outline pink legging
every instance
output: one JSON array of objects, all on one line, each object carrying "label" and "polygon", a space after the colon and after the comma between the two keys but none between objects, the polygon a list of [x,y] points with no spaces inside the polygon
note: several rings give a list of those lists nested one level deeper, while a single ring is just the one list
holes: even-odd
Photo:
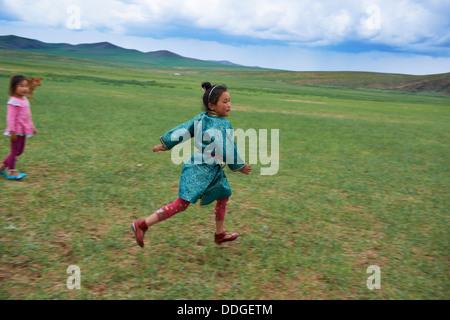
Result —
[{"label": "pink legging", "polygon": [[[156,211],[159,221],[165,220],[171,217],[180,212],[185,211],[190,204],[190,202],[178,197],[178,199],[173,203],[167,205]],[[229,198],[223,199],[218,199],[215,208],[215,219],[218,221],[223,221],[225,217],[226,210],[226,206]]]},{"label": "pink legging", "polygon": [[8,167],[9,170],[15,170],[15,167],[16,157],[20,156],[24,151],[25,148],[26,136],[17,136],[17,140],[15,142],[11,142],[10,153],[5,159],[3,162],[4,165]]}]

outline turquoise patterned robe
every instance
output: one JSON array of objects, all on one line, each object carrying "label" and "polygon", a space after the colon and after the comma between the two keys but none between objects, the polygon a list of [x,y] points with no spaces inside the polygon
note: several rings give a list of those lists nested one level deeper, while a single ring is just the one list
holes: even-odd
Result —
[{"label": "turquoise patterned robe", "polygon": [[181,142],[185,142],[194,136],[194,146],[196,150],[192,156],[184,163],[180,180],[178,197],[195,204],[200,199],[200,205],[207,205],[218,199],[222,199],[230,197],[232,193],[226,176],[223,170],[225,162],[232,171],[239,171],[246,167],[245,163],[239,155],[233,137],[233,130],[230,122],[224,118],[220,117],[217,113],[209,111],[200,114],[193,119],[178,126],[169,131],[159,138],[165,148],[169,150]]}]

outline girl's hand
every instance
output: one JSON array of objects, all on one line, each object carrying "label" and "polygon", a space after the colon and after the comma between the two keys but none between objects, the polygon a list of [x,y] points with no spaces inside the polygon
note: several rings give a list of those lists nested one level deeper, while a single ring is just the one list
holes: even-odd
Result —
[{"label": "girl's hand", "polygon": [[153,148],[153,152],[164,151],[166,151],[166,148],[164,146],[160,145],[155,145]]},{"label": "girl's hand", "polygon": [[11,142],[16,142],[17,140],[17,136],[15,132],[14,131],[10,131],[10,138]]},{"label": "girl's hand", "polygon": [[241,170],[240,171],[241,173],[249,175],[251,172],[251,166],[247,164],[246,163],[246,167],[245,167]]},{"label": "girl's hand", "polygon": [[33,130],[33,134],[36,135],[37,135],[37,130]]}]

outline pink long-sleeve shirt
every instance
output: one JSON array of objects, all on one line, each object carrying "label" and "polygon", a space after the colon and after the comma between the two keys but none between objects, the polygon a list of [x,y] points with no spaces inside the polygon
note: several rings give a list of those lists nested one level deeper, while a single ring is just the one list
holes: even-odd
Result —
[{"label": "pink long-sleeve shirt", "polygon": [[7,127],[4,134],[9,136],[11,131],[13,131],[18,135],[23,135],[28,137],[34,135],[35,128],[31,118],[31,113],[29,101],[26,97],[20,98],[15,97],[11,97],[7,103]]}]

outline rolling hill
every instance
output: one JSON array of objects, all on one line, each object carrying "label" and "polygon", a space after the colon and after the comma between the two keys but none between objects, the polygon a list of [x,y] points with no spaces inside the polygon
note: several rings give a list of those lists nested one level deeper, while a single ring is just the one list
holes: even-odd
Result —
[{"label": "rolling hill", "polygon": [[127,63],[129,64],[147,66],[157,66],[200,67],[204,68],[218,66],[218,63],[183,57],[175,53],[165,50],[160,50],[152,52],[143,52],[136,50],[123,48],[107,42],[93,43],[89,43],[74,45],[63,43],[47,43],[32,39],[10,35],[6,36],[0,36],[0,49],[13,50],[21,50],[84,58],[109,62]]},{"label": "rolling hill", "polygon": [[391,90],[414,93],[422,93],[442,95],[450,95],[450,73],[422,76],[366,72],[299,72],[267,69],[241,66],[228,61],[202,60],[184,57],[175,53],[165,50],[150,52],[142,52],[137,50],[123,48],[107,42],[78,44],[74,45],[63,43],[47,43],[32,39],[25,38],[12,35],[0,36],[0,55],[2,50],[11,51],[17,50],[79,58],[112,63],[126,64],[141,67],[153,67],[173,69],[180,68],[199,68],[203,69],[214,68],[221,68],[226,72],[232,72],[241,77],[261,77],[275,81],[301,85],[324,86],[358,87],[374,89]]},{"label": "rolling hill", "polygon": [[[49,50],[73,52],[96,53],[109,53],[113,52],[118,53],[120,52],[125,53],[142,53],[137,50],[122,48],[108,42],[90,43],[74,45],[63,43],[47,43],[32,39],[25,38],[12,35],[0,36],[0,49],[19,50]],[[163,54],[171,56],[178,56],[166,50]],[[148,55],[160,55],[162,51],[157,52],[149,52]]]}]

